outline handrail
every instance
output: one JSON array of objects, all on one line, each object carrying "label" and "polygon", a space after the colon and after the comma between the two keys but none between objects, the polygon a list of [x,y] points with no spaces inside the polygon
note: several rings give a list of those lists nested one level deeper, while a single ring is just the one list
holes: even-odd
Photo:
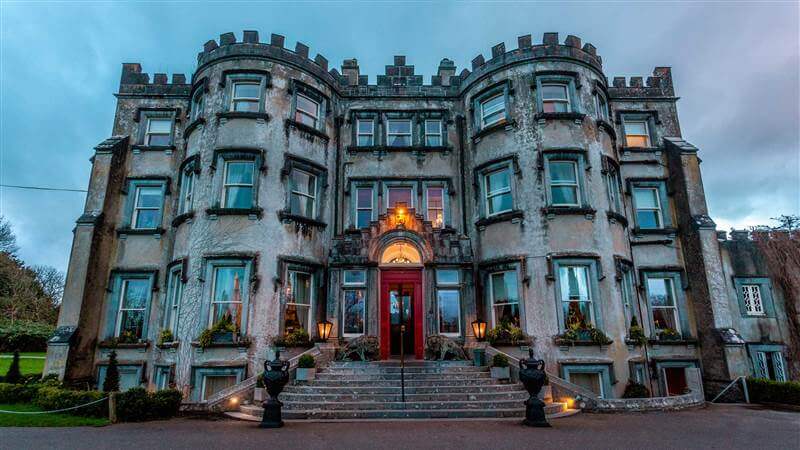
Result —
[{"label": "handrail", "polygon": [[401,398],[403,403],[405,403],[405,391],[404,368],[404,341],[405,325],[401,325],[400,330],[400,336],[401,370]]},{"label": "handrail", "polygon": [[710,403],[713,403],[725,393],[729,389],[735,384],[742,380],[743,391],[746,403],[750,404],[749,394],[746,379],[746,377],[742,376],[738,376],[733,380],[721,391],[717,395]]}]

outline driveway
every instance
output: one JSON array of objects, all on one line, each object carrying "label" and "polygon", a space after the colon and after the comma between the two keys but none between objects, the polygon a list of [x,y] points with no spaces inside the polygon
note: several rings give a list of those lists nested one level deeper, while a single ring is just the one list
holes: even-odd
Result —
[{"label": "driveway", "polygon": [[800,413],[777,411],[756,407],[716,406],[689,411],[630,414],[583,414],[554,421],[551,429],[535,429],[522,427],[515,421],[462,421],[350,422],[328,423],[293,422],[278,430],[261,430],[252,423],[221,419],[215,420],[185,418],[158,422],[121,424],[98,428],[0,428],[0,449],[58,448],[99,450],[120,448],[143,449],[163,448],[205,450],[212,449],[348,449],[495,449],[566,448],[589,449],[653,448],[785,449],[800,448]]}]

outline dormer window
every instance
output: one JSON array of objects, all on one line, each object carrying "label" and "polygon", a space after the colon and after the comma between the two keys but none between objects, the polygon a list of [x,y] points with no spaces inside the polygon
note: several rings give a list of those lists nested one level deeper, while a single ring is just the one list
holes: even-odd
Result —
[{"label": "dormer window", "polygon": [[505,96],[502,91],[497,94],[485,100],[480,103],[480,123],[482,129],[488,126],[499,122],[505,118]]},{"label": "dormer window", "polygon": [[320,104],[316,101],[303,94],[298,93],[297,95],[295,113],[295,121],[314,128],[318,127]]},{"label": "dormer window", "polygon": [[391,119],[387,121],[387,146],[396,147],[408,147],[412,145],[412,124],[410,119]]},{"label": "dormer window", "polygon": [[542,100],[543,112],[548,113],[561,113],[570,112],[570,100],[568,88],[567,84],[557,83],[542,83]]},{"label": "dormer window", "polygon": [[442,146],[442,124],[441,120],[425,120],[424,124],[425,128],[425,146],[432,147],[437,147]]},{"label": "dormer window", "polygon": [[172,118],[147,118],[147,127],[145,133],[144,145],[151,146],[167,146],[171,145],[172,127]]},{"label": "dormer window", "polygon": [[231,111],[242,112],[259,112],[260,108],[260,98],[261,82],[257,81],[237,81],[233,83],[231,101]]}]

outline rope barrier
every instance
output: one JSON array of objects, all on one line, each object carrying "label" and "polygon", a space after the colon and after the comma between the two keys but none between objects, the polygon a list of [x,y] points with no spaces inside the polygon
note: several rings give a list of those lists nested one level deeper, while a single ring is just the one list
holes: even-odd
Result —
[{"label": "rope barrier", "polygon": [[81,405],[76,406],[57,410],[45,411],[32,411],[28,412],[16,411],[12,411],[0,410],[0,413],[12,414],[35,415],[40,414],[57,413],[65,411],[77,409],[94,404],[101,402],[108,399],[110,397],[104,397],[104,398],[88,403]]}]

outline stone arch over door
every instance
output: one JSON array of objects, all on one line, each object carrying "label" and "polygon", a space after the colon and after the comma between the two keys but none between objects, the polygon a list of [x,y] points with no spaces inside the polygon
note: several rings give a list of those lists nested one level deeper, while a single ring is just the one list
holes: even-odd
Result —
[{"label": "stone arch over door", "polygon": [[429,243],[421,236],[414,231],[406,230],[395,230],[386,233],[371,242],[369,250],[369,260],[379,264],[383,264],[383,257],[386,251],[391,249],[393,245],[400,243],[410,246],[419,256],[419,261],[413,264],[419,266],[433,261],[433,250]]}]

